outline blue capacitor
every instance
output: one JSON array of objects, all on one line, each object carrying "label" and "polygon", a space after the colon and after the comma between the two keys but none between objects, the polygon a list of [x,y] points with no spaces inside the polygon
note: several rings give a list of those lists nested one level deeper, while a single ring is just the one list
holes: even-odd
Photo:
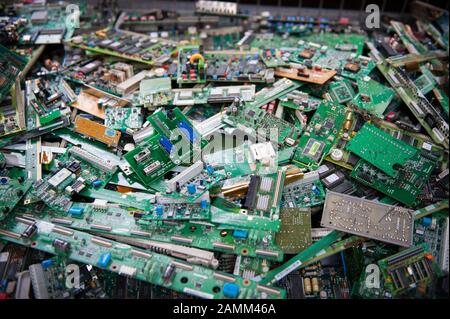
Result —
[{"label": "blue capacitor", "polygon": [[3,185],[7,184],[9,179],[8,177],[1,177],[0,180],[0,184]]},{"label": "blue capacitor", "polygon": [[50,268],[53,264],[53,260],[49,259],[45,260],[44,259],[41,263],[42,267],[45,269]]},{"label": "blue capacitor", "polygon": [[158,216],[162,216],[164,211],[164,209],[162,205],[158,205],[156,208],[156,215]]},{"label": "blue capacitor", "polygon": [[233,232],[233,237],[236,238],[240,239],[244,239],[248,237],[248,232],[247,230],[243,230],[235,229]]},{"label": "blue capacitor", "polygon": [[225,297],[230,298],[236,298],[240,295],[239,294],[240,289],[238,285],[233,283],[225,283],[223,287],[223,293]]},{"label": "blue capacitor", "polygon": [[204,209],[206,209],[208,206],[208,201],[204,199],[202,199],[200,205],[201,203],[201,208]]},{"label": "blue capacitor", "polygon": [[189,194],[195,194],[196,192],[196,185],[192,183],[187,185],[187,189]]},{"label": "blue capacitor", "polygon": [[430,225],[431,225],[432,219],[433,218],[425,217],[422,220],[422,225],[426,227]]},{"label": "blue capacitor", "polygon": [[208,165],[207,164],[206,169],[208,173],[209,174],[213,174],[214,172],[214,167],[210,165]]},{"label": "blue capacitor", "polygon": [[69,214],[70,214],[74,216],[81,216],[84,212],[84,208],[80,207],[71,207],[69,210]]},{"label": "blue capacitor", "polygon": [[98,188],[102,186],[103,183],[102,180],[96,179],[98,180],[94,180],[92,183],[92,184],[94,188]]},{"label": "blue capacitor", "polygon": [[313,185],[312,188],[312,192],[316,195],[320,195],[321,193],[320,189],[315,185]]},{"label": "blue capacitor", "polygon": [[108,266],[111,260],[111,253],[107,252],[109,253],[105,253],[100,256],[98,261],[97,264],[99,267],[103,267],[104,268]]}]

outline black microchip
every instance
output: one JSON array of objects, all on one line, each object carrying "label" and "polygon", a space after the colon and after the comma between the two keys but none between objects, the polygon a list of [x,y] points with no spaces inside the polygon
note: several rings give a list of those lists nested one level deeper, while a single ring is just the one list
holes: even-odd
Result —
[{"label": "black microchip", "polygon": [[338,171],[334,173],[321,180],[325,187],[329,189],[331,189],[342,183],[345,179],[345,177],[343,173],[339,171]]},{"label": "black microchip", "polygon": [[323,126],[329,130],[333,128],[333,122],[329,120],[326,120]]},{"label": "black microchip", "polygon": [[352,153],[350,153],[348,158],[347,163],[353,166],[355,166],[360,159],[358,156]]},{"label": "black microchip", "polygon": [[81,168],[81,167],[80,163],[75,161],[76,162],[72,162],[67,168],[70,172],[75,173],[77,173]]}]

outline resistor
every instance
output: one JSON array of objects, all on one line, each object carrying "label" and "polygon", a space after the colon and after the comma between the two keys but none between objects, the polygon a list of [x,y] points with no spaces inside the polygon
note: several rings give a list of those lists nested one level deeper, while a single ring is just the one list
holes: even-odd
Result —
[{"label": "resistor", "polygon": [[304,278],[304,282],[303,282],[305,294],[308,295],[310,295],[312,293],[311,280],[311,279],[307,277],[308,278]]},{"label": "resistor", "polygon": [[318,293],[320,289],[319,284],[318,278],[317,277],[313,277],[315,278],[312,278],[311,283],[312,281],[312,289],[314,293]]}]

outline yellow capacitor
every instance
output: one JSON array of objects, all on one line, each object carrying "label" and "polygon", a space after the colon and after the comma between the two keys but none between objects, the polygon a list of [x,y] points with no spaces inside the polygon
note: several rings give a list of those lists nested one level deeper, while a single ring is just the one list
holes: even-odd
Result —
[{"label": "yellow capacitor", "polygon": [[304,278],[304,282],[303,282],[305,294],[310,295],[312,293],[311,280],[311,279],[307,277],[308,278]]},{"label": "yellow capacitor", "polygon": [[348,131],[350,129],[352,122],[353,113],[352,112],[348,112],[346,115],[346,118],[344,124],[344,130]]},{"label": "yellow capacitor", "polygon": [[320,289],[319,284],[318,278],[314,277],[311,281],[312,281],[312,290],[314,293],[318,293]]}]

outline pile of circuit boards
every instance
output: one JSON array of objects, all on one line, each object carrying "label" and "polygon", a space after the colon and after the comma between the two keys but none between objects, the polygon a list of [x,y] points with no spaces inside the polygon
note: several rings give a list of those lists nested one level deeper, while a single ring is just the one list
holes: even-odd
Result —
[{"label": "pile of circuit boards", "polygon": [[68,20],[65,3],[5,5],[0,10],[0,298],[110,298],[351,299],[442,298],[448,296],[449,186],[448,12],[422,3],[411,3],[421,14],[382,18],[380,28],[368,29],[353,20],[243,13],[235,3],[199,0],[191,12],[162,10],[120,11],[114,6],[80,4]]}]

